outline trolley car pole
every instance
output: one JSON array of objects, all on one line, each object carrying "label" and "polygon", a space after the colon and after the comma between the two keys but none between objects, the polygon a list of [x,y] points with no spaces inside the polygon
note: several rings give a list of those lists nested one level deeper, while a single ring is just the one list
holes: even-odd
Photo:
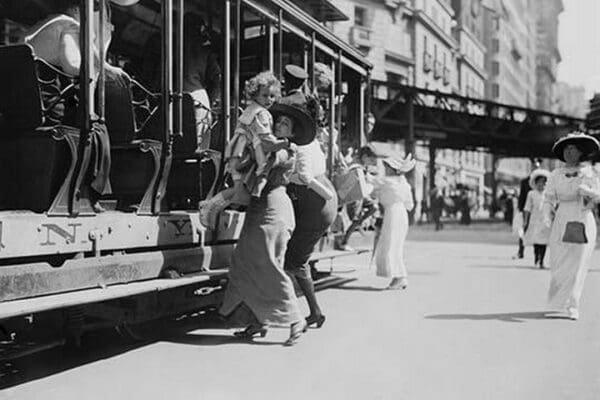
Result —
[{"label": "trolley car pole", "polygon": [[176,53],[175,57],[177,61],[175,97],[175,132],[178,137],[183,137],[183,73],[184,51],[184,0],[177,0],[177,26],[175,39],[176,45]]},{"label": "trolley car pole", "polygon": [[[92,121],[94,117],[93,78],[94,80],[94,59],[92,51],[93,23],[93,0],[80,0],[80,10],[81,32],[79,45],[82,52],[82,59],[80,69],[80,94],[79,115],[83,118],[79,135],[78,156],[74,171],[75,178],[70,182],[68,201],[68,211],[69,215],[74,216],[78,215],[85,200],[81,192],[81,188],[91,157],[91,137]],[[87,213],[93,213],[90,206],[88,208]]]},{"label": "trolley car pole", "polygon": [[[162,70],[162,79],[161,83],[163,119],[163,146],[161,154],[160,179],[157,183],[154,189],[152,203],[152,213],[155,215],[162,211],[162,204],[165,194],[172,161],[173,133],[173,0],[162,0],[162,22],[161,26],[162,40],[161,58]],[[179,12],[183,12],[182,8]]]},{"label": "trolley car pole", "polygon": [[224,62],[222,109],[222,125],[224,130],[223,141],[224,139],[223,149],[230,139],[231,135],[231,60],[231,46],[230,42],[231,38],[231,0],[226,0],[224,4],[224,12],[223,14],[224,22],[223,26]]},{"label": "trolley car pole", "polygon": [[104,29],[106,22],[106,12],[107,0],[99,0],[99,16],[98,39],[98,47],[100,63],[99,63],[98,92],[98,119],[101,124],[105,122],[105,65],[106,51]]},{"label": "trolley car pole", "polygon": [[241,0],[232,0],[235,1],[234,18],[233,22],[235,35],[233,61],[234,68],[233,75],[233,112],[231,115],[231,123],[232,129],[235,129],[240,106],[240,63],[241,41],[243,36],[241,16]]}]

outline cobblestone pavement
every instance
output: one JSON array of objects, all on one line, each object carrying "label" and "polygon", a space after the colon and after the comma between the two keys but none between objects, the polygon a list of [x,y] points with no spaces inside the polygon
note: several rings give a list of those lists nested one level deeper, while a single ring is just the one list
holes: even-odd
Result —
[{"label": "cobblestone pavement", "polygon": [[[597,251],[584,290],[580,321],[544,319],[543,314],[550,273],[546,270],[534,270],[531,249],[524,260],[511,260],[517,246],[506,225],[486,224],[465,228],[451,225],[443,232],[432,232],[430,225],[411,228],[406,248],[410,287],[405,291],[381,291],[388,281],[374,277],[374,269],[369,267],[370,254],[338,259],[333,264],[321,263],[320,269],[332,268],[337,279],[317,294],[328,319],[321,329],[311,329],[294,348],[280,346],[289,333],[283,329],[272,329],[266,338],[250,343],[233,340],[231,331],[197,318],[176,325],[165,339],[143,345],[125,347],[107,333],[88,341],[87,355],[66,368],[50,355],[36,359],[36,377],[0,392],[0,398],[19,399],[283,399],[477,399],[560,399],[597,400],[600,396],[600,255]],[[354,235],[352,245],[367,246],[372,238]]]}]

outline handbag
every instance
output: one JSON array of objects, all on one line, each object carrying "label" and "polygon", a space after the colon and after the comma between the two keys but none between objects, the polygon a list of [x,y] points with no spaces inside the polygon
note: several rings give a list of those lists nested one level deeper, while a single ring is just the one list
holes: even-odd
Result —
[{"label": "handbag", "polygon": [[333,182],[339,198],[339,204],[343,204],[355,201],[361,200],[368,195],[367,184],[365,178],[364,172],[360,166],[354,166],[344,173],[334,176]]},{"label": "handbag", "polygon": [[577,221],[568,221],[565,226],[565,231],[562,240],[563,242],[568,243],[583,244],[588,243],[585,231],[585,227],[584,223]]}]

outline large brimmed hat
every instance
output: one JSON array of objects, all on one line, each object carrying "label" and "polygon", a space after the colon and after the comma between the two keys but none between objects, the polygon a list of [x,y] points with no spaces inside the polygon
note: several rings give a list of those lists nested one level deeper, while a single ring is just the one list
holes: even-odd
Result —
[{"label": "large brimmed hat", "polygon": [[111,0],[111,2],[121,6],[130,6],[135,4],[139,2],[139,0]]},{"label": "large brimmed hat", "polygon": [[588,160],[600,150],[600,143],[593,137],[582,132],[575,131],[577,132],[572,132],[557,140],[552,147],[552,152],[562,161],[564,161],[564,157],[563,153],[566,146],[572,144],[576,145],[583,153],[580,161]]},{"label": "large brimmed hat", "polygon": [[413,169],[416,164],[416,160],[413,159],[411,154],[410,154],[403,158],[391,157],[384,158],[383,161],[387,166],[400,173],[404,173],[409,171]]},{"label": "large brimmed hat", "polygon": [[544,169],[535,169],[531,174],[529,178],[529,184],[532,189],[535,188],[535,181],[540,177],[545,177],[547,181],[548,177],[549,179],[550,173],[548,170]]},{"label": "large brimmed hat", "polygon": [[290,138],[290,141],[298,145],[305,145],[310,143],[316,138],[316,125],[314,120],[307,111],[299,107],[291,105],[276,103],[269,108],[269,111],[273,117],[273,121],[276,123],[279,117],[285,116],[290,118],[293,122],[293,132],[292,130],[293,137]]}]

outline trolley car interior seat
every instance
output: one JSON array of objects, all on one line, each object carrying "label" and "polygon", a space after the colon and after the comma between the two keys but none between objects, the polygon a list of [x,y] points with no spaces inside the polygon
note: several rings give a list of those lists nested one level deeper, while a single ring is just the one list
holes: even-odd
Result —
[{"label": "trolley car interior seat", "polygon": [[[41,64],[34,59],[31,47],[27,45],[16,45],[12,46],[0,46],[0,121],[0,186],[0,209],[23,209],[41,212],[48,210],[59,190],[68,180],[76,162],[79,131],[74,128],[60,125],[44,126],[50,119],[48,113],[65,101],[65,88],[60,87],[61,80],[57,74],[52,82],[41,82],[38,78],[38,69]],[[60,95],[54,100],[53,104],[43,104],[40,85],[53,84]]]},{"label": "trolley car interior seat", "polygon": [[[65,116],[76,101],[77,88],[75,84],[77,78],[68,76],[40,59],[34,57],[30,46],[26,45],[0,46],[0,111],[0,161],[2,165],[0,172],[0,210],[16,209],[29,210],[36,212],[52,211],[53,206],[60,202],[58,197],[66,195],[78,157],[79,129],[72,126],[76,123]],[[146,102],[133,102],[130,92],[120,96],[109,95],[115,91],[107,90],[107,122],[111,143],[112,166],[111,171],[111,181],[115,197],[120,200],[127,200],[126,204],[140,203],[150,192],[158,171],[161,143],[155,140],[140,140],[135,137],[137,133],[134,107],[143,108]],[[57,118],[57,114],[64,117],[64,126]]]}]

